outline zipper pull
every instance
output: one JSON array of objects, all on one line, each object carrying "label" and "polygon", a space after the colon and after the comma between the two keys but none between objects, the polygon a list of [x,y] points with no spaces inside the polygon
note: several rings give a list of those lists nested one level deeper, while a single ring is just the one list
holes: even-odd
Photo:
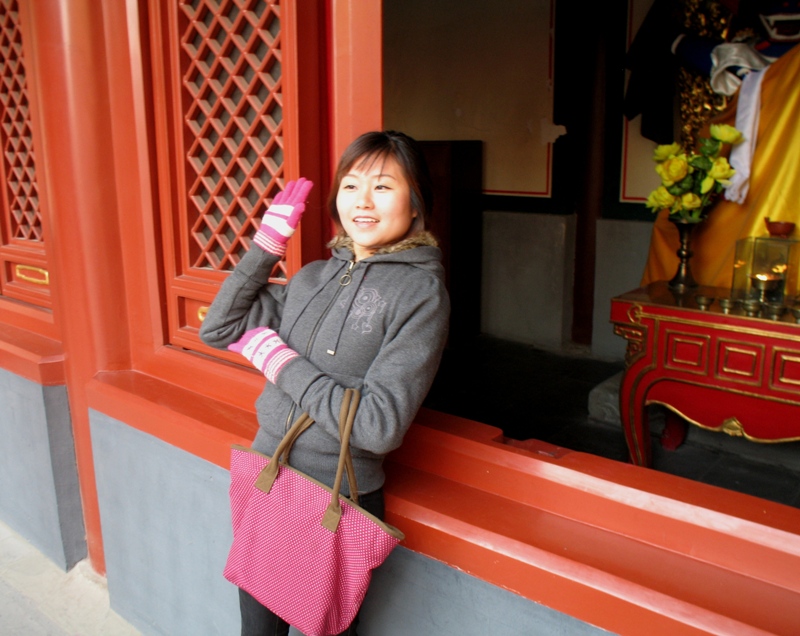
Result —
[{"label": "zipper pull", "polygon": [[356,264],[355,261],[349,261],[349,263],[346,271],[339,280],[339,284],[344,287],[348,285],[352,282],[352,277],[351,273]]}]

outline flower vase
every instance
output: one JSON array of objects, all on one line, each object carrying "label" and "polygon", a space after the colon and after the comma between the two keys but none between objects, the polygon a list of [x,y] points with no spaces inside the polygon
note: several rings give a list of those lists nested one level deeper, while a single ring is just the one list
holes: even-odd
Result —
[{"label": "flower vase", "polygon": [[690,241],[692,232],[697,223],[683,220],[670,218],[669,220],[676,226],[679,234],[680,246],[676,253],[679,259],[679,265],[676,273],[673,278],[669,281],[668,285],[670,289],[676,292],[681,293],[698,286],[692,275],[690,267],[690,260],[693,254],[690,248]]}]

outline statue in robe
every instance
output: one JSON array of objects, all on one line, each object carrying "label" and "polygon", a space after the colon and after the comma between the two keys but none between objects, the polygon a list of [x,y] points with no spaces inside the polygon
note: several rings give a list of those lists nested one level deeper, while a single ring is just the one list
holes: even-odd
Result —
[{"label": "statue in robe", "polygon": [[[768,235],[765,220],[800,222],[800,175],[795,167],[800,158],[800,47],[800,2],[728,3],[735,18],[739,13],[749,17],[751,33],[729,42],[682,32],[675,26],[661,41],[671,40],[670,51],[677,63],[691,69],[694,74],[706,74],[714,92],[728,98],[727,109],[705,123],[728,123],[743,132],[746,142],[734,148],[729,161],[737,172],[724,200],[717,201],[706,220],[695,229],[692,238],[692,273],[700,285],[731,287],[736,243],[741,238]],[[642,283],[671,279],[677,268],[678,232],[662,210],[654,223],[649,254]],[[676,4],[668,0],[656,0],[652,8],[664,15],[665,6]],[[659,20],[660,29],[669,22]],[[662,137],[653,141],[667,144]]]}]

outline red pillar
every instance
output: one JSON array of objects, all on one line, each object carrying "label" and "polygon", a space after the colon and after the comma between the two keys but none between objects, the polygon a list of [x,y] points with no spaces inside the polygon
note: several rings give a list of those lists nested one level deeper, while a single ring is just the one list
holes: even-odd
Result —
[{"label": "red pillar", "polygon": [[383,128],[382,1],[378,0],[331,0],[332,53],[331,58],[332,91],[331,104],[332,166],[336,165],[339,157],[348,144],[361,133]]},{"label": "red pillar", "polygon": [[61,329],[66,360],[66,377],[86,527],[89,556],[96,571],[105,571],[85,385],[100,370],[129,367],[128,334],[124,318],[125,286],[122,271],[109,108],[108,70],[103,31],[103,14],[96,0],[21,0],[20,19],[25,28],[27,61],[31,79],[31,112],[37,124],[34,139],[41,178],[43,205],[48,210],[49,232],[46,238],[52,269],[52,287],[55,319]]}]

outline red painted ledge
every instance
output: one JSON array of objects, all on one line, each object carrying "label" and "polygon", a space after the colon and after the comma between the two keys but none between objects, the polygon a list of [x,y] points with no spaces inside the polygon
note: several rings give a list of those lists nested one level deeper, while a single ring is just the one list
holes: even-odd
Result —
[{"label": "red painted ledge", "polygon": [[387,462],[388,520],[406,533],[406,546],[537,602],[613,632],[623,634],[798,634],[800,600],[800,510],[611,460],[531,441],[526,450],[504,444],[501,430],[438,413],[423,410],[400,449]]},{"label": "red painted ledge", "polygon": [[0,367],[29,380],[44,386],[65,385],[64,353],[60,342],[15,326],[0,323]]},{"label": "red painted ledge", "polygon": [[[646,469],[533,441],[506,444],[498,428],[422,409],[401,448],[387,458],[387,517],[406,533],[406,547],[561,612],[618,634],[798,634],[800,595],[800,510]],[[87,389],[91,407],[222,467],[228,467],[230,443],[248,443],[255,431],[255,414],[136,372],[99,373]]]},{"label": "red painted ledge", "polygon": [[89,407],[226,469],[230,466],[230,444],[249,445],[257,429],[257,420],[253,410],[245,410],[148,375],[132,371],[98,373],[87,386],[87,396]]}]

